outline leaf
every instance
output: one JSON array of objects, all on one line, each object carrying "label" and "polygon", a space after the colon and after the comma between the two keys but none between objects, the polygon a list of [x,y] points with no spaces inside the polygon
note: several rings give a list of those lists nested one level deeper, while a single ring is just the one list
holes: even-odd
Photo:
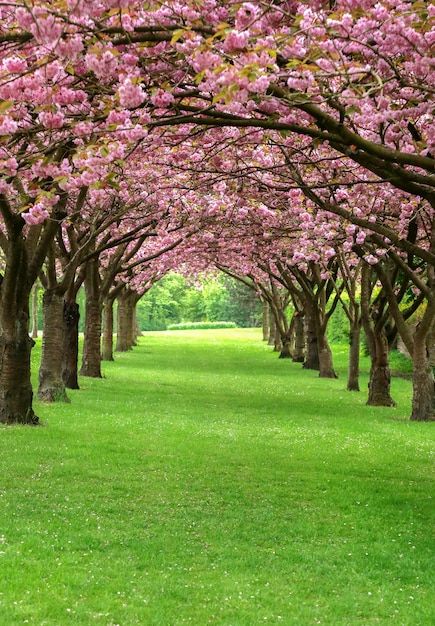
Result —
[{"label": "leaf", "polygon": [[178,29],[176,30],[175,30],[172,36],[170,43],[173,45],[183,37],[186,31],[184,30],[186,29]]},{"label": "leaf", "polygon": [[0,113],[4,113],[5,112],[12,107],[13,103],[13,101],[11,100],[2,100],[0,103]]}]

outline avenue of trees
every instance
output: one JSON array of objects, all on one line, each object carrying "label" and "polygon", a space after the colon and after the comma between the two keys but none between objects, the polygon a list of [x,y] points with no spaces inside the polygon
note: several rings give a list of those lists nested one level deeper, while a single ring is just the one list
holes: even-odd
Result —
[{"label": "avenue of trees", "polygon": [[[78,375],[101,377],[101,359],[112,360],[114,350],[127,350],[136,342],[138,301],[170,271],[192,276],[215,269],[241,284],[262,302],[264,330],[283,358],[291,358],[324,377],[336,377],[327,329],[334,312],[341,308],[349,322],[349,391],[359,390],[359,347],[363,328],[371,360],[368,404],[391,406],[389,350],[400,336],[413,361],[412,420],[433,419],[435,400],[433,372],[429,354],[435,319],[435,176],[434,87],[435,4],[418,0],[340,0],[232,2],[220,0],[147,2],[135,0],[17,0],[0,4],[0,422],[35,424],[30,369],[30,302],[35,283],[41,284],[44,322],[38,396],[48,402],[67,400],[67,388],[78,388]],[[78,364],[79,317],[77,299],[81,287],[86,295],[83,360]],[[113,309],[117,300],[118,328],[114,346]]]}]

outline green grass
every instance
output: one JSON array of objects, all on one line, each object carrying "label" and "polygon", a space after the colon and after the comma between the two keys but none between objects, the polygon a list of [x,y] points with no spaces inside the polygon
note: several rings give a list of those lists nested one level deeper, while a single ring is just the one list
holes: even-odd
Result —
[{"label": "green grass", "polygon": [[322,380],[292,362],[280,360],[260,340],[259,331],[242,330],[147,333],[133,352],[117,356],[116,363],[104,364],[104,380],[82,379],[82,390],[70,393],[70,406],[36,406],[45,426],[0,428],[0,624],[62,625],[195,625],[255,626],[259,624],[308,625],[432,625],[435,619],[431,605],[433,585],[433,490],[431,456],[434,438],[433,424],[409,422],[410,381],[398,378],[393,381],[393,394],[399,405],[394,409],[365,407],[365,393],[345,392],[345,346],[335,350],[340,380]]}]

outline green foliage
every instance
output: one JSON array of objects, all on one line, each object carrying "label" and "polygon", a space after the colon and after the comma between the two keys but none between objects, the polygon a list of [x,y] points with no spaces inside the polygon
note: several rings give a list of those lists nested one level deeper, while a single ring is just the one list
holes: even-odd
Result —
[{"label": "green foliage", "polygon": [[137,317],[139,326],[143,330],[164,330],[169,323],[176,323],[181,320],[182,307],[182,303],[187,287],[186,281],[184,277],[174,273],[170,273],[163,279],[154,285],[152,289],[139,301],[137,309]]},{"label": "green foliage", "polygon": [[349,321],[342,307],[339,303],[329,321],[327,330],[328,338],[331,343],[338,342],[349,342]]},{"label": "green foliage", "polygon": [[206,275],[199,277],[195,284],[190,283],[182,276],[174,273],[170,273],[155,285],[141,300],[138,307],[138,321],[142,330],[162,330],[168,328],[172,324],[187,322],[213,322],[223,320],[234,322],[235,326],[245,327],[258,325],[260,321],[260,312],[261,308],[256,294],[246,286],[231,278],[223,275]]},{"label": "green foliage", "polygon": [[220,321],[208,322],[185,322],[176,324],[172,324],[168,326],[168,330],[176,330],[209,329],[215,329],[236,328],[236,324],[234,322]]},{"label": "green foliage", "polygon": [[412,376],[413,368],[412,359],[408,356],[396,350],[391,351],[389,356],[390,362],[390,367],[393,373],[400,375],[411,377]]},{"label": "green foliage", "polygon": [[[433,498],[433,424],[408,422],[411,386],[408,380],[393,378],[393,395],[399,404],[394,408],[365,407],[366,395],[345,392],[346,346],[335,346],[335,364],[340,380],[326,380],[290,361],[282,360],[260,341],[259,330],[220,330],[146,334],[133,352],[117,355],[115,363],[104,363],[105,379],[81,379],[82,390],[70,392],[70,405],[35,405],[44,427],[0,427],[0,557],[2,580],[0,599],[1,623],[7,626],[29,623],[36,626],[181,625],[251,626],[259,624],[351,626],[433,625]],[[366,389],[368,361],[362,358],[362,389]],[[40,341],[32,359],[36,383]]]}]

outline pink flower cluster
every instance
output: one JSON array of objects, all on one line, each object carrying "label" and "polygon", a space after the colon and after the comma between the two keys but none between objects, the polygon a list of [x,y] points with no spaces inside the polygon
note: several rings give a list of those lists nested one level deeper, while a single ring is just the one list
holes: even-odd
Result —
[{"label": "pink flower cluster", "polygon": [[128,78],[123,81],[118,90],[119,100],[122,107],[129,109],[133,109],[139,107],[145,100],[146,96],[143,90],[142,86],[134,82],[129,78]]}]

